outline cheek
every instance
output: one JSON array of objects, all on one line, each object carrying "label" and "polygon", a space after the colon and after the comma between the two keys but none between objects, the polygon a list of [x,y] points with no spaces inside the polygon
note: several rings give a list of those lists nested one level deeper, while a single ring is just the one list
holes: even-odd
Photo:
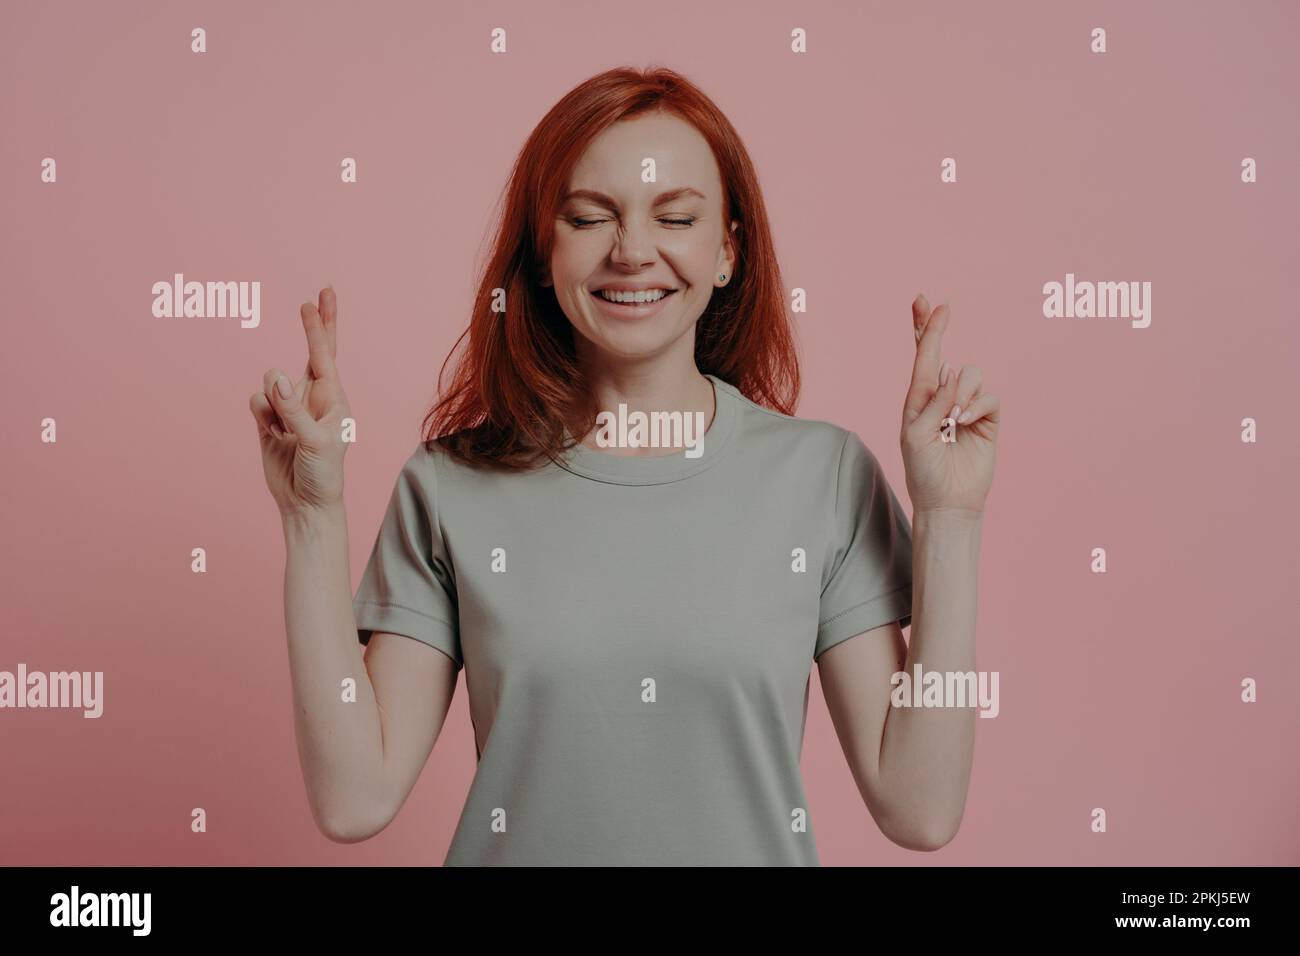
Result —
[{"label": "cheek", "polygon": [[593,263],[598,264],[600,260],[600,255],[591,242],[586,240],[581,236],[557,237],[551,252],[551,267],[554,274],[572,279],[582,277],[593,269]]},{"label": "cheek", "polygon": [[665,251],[672,256],[672,260],[680,273],[696,281],[709,276],[713,269],[717,258],[717,247],[702,237],[688,241],[683,241],[671,247],[665,247]]}]

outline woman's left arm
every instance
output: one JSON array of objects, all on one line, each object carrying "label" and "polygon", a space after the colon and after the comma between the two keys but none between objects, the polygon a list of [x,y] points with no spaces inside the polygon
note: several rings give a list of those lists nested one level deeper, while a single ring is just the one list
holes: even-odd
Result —
[{"label": "woman's left arm", "polygon": [[995,444],[1000,419],[998,397],[983,391],[980,369],[968,365],[957,375],[938,359],[949,310],[945,303],[932,312],[922,296],[912,304],[917,351],[912,380],[904,407],[901,443],[913,511],[913,591],[911,640],[905,644],[897,621],[831,648],[819,658],[819,674],[831,716],[865,803],[887,837],[908,848],[930,850],[948,843],[957,832],[964,809],[972,764],[976,713],[973,704],[939,707],[892,706],[895,673],[937,672],[943,676],[974,674],[978,565],[984,505],[992,480]]},{"label": "woman's left arm", "polygon": [[[982,518],[918,512],[913,521],[913,588],[911,641],[905,642],[897,621],[831,647],[818,660],[819,677],[829,713],[863,801],[882,832],[894,843],[915,850],[938,850],[955,836],[963,813],[972,762],[976,714],[972,707],[892,707],[896,673],[907,674],[910,682],[917,673],[974,671],[976,578]],[[908,685],[906,699],[913,699]]]}]

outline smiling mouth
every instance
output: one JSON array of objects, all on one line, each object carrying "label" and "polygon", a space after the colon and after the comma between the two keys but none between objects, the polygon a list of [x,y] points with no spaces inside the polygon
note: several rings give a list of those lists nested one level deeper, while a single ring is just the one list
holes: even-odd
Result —
[{"label": "smiling mouth", "polygon": [[606,297],[601,290],[594,290],[591,294],[602,301],[614,305],[651,305],[656,304],[668,298],[678,290],[659,290],[664,293],[657,298],[640,301],[630,299],[621,301]]},{"label": "smiling mouth", "polygon": [[638,320],[649,319],[660,314],[667,302],[678,290],[668,291],[657,299],[638,302],[616,302],[606,298],[593,289],[588,292],[596,304],[596,308],[606,316],[616,319]]}]

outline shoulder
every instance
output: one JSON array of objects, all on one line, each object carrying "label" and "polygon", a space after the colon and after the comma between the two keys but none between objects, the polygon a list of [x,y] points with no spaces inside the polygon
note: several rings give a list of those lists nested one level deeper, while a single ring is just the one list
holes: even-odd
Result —
[{"label": "shoulder", "polygon": [[405,462],[403,472],[409,477],[416,478],[423,483],[436,486],[440,477],[454,475],[458,469],[465,469],[470,467],[457,459],[441,439],[419,440]]},{"label": "shoulder", "polygon": [[842,460],[850,460],[864,457],[874,461],[874,455],[856,432],[830,421],[786,415],[753,402],[732,385],[722,382],[722,386],[734,397],[738,408],[738,430],[747,444],[778,456],[792,456],[821,463],[831,470],[837,470]]},{"label": "shoulder", "polygon": [[446,493],[455,491],[464,493],[491,492],[500,482],[529,474],[532,469],[515,469],[477,464],[466,461],[453,450],[448,441],[454,435],[418,441],[405,463],[403,473],[408,479],[415,480],[432,491]]}]

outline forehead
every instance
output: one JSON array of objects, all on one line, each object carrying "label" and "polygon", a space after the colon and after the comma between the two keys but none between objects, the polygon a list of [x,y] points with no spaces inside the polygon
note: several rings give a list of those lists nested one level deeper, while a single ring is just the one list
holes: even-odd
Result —
[{"label": "forehead", "polygon": [[[694,126],[677,116],[664,113],[651,113],[618,122],[603,131],[593,140],[575,166],[571,178],[570,189],[598,189],[615,195],[619,192],[652,194],[651,186],[666,188],[690,184],[712,198],[721,196],[720,172],[707,141]],[[643,160],[654,159],[656,179],[655,183],[642,183]]]}]

